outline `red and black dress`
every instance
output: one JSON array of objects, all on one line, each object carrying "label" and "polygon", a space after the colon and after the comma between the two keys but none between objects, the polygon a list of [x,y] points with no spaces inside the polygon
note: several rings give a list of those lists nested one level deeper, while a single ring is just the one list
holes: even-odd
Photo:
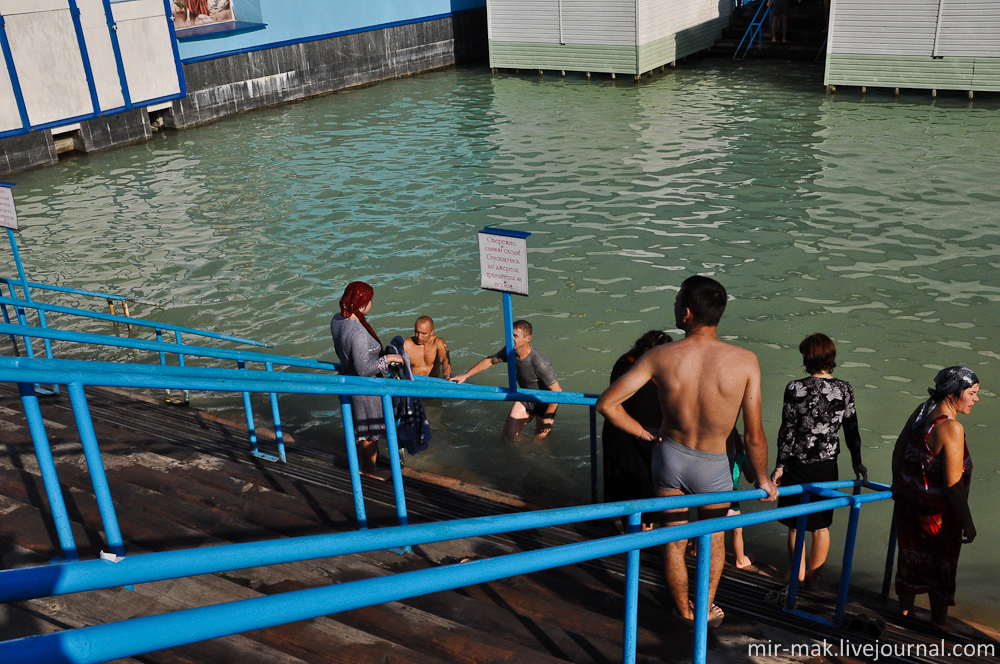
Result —
[{"label": "red and black dress", "polygon": [[[897,594],[931,594],[950,606],[954,605],[957,565],[962,543],[963,521],[949,501],[943,457],[930,450],[927,443],[931,431],[942,421],[951,418],[946,415],[941,415],[930,422],[922,436],[912,436],[904,448],[896,491],[895,515],[897,527],[898,559],[895,585]],[[968,487],[971,481],[972,462],[967,445],[963,444],[963,472],[961,481]]]}]

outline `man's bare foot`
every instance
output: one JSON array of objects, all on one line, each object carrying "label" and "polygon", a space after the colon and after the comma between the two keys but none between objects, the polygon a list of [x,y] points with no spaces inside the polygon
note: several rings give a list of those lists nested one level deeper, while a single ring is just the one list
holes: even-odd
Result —
[{"label": "man's bare foot", "polygon": [[392,475],[391,471],[376,468],[376,469],[369,471],[361,471],[361,475],[380,481],[389,481],[392,479]]},{"label": "man's bare foot", "polygon": [[784,39],[780,40],[783,42],[781,43],[787,43],[787,39],[782,38]]},{"label": "man's bare foot", "polygon": [[771,41],[773,42],[771,43],[775,43],[777,41],[775,37],[772,37]]},{"label": "man's bare foot", "polygon": [[755,561],[755,556],[751,555],[745,555],[737,559],[735,564],[738,569],[746,569],[752,567]]}]

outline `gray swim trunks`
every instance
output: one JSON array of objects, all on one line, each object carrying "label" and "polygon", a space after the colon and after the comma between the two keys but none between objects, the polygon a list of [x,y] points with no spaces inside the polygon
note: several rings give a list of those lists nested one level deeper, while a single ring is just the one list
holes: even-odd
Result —
[{"label": "gray swim trunks", "polygon": [[651,474],[655,486],[661,489],[678,489],[687,494],[698,494],[733,491],[733,482],[729,456],[725,453],[714,453],[691,449],[667,437],[663,437],[661,441],[654,446],[651,463]]}]

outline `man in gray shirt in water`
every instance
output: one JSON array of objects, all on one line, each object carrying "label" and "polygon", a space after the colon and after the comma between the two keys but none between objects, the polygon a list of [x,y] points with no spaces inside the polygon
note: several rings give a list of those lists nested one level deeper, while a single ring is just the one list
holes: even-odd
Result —
[{"label": "man in gray shirt in water", "polygon": [[[513,323],[513,335],[517,382],[521,389],[562,391],[556,377],[550,360],[538,350],[531,347],[532,327],[527,320],[518,320]],[[536,419],[536,436],[542,438],[550,433],[558,404],[548,404],[518,401],[513,403],[502,432],[503,438],[515,438],[532,419]],[[481,360],[466,372],[452,377],[452,381],[460,384],[465,382],[468,378],[489,368],[498,363],[507,361],[506,347],[496,353]]]}]

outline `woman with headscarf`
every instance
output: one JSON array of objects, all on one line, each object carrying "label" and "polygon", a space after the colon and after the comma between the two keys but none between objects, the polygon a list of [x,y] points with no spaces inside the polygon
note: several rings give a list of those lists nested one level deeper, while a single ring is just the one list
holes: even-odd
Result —
[{"label": "woman with headscarf", "polygon": [[[861,460],[861,440],[853,390],[849,383],[833,377],[832,372],[836,365],[836,346],[826,334],[816,333],[807,337],[800,343],[799,348],[808,377],[789,382],[785,390],[781,425],[777,440],[776,465],[771,480],[782,486],[838,480],[839,431],[843,428],[846,445],[851,453],[853,469],[857,478],[867,481],[867,470]],[[833,510],[808,515],[805,529],[813,535],[807,562],[806,547],[801,548],[803,559],[799,564],[799,579],[812,589],[818,587],[820,573],[826,561],[830,544],[830,528],[833,518]],[[794,555],[797,532],[798,517],[779,520],[789,529],[788,550],[790,558]],[[777,503],[779,507],[799,504],[801,496],[782,496]]]},{"label": "woman with headscarf", "polygon": [[968,414],[979,399],[979,380],[975,373],[966,367],[956,366],[941,370],[935,377],[935,387],[927,389],[931,397],[914,411],[897,439],[892,458],[892,472],[898,544],[898,559],[895,585],[903,616],[911,616],[916,594],[929,593],[932,622],[942,627],[947,624],[948,607],[954,605],[957,565],[962,543],[972,543],[977,534],[968,503],[972,463],[965,440],[964,427],[956,419],[959,414]]},{"label": "woman with headscarf", "polygon": [[[340,301],[340,313],[334,315],[330,326],[336,352],[341,361],[341,374],[366,377],[375,377],[388,374],[388,363],[404,361],[400,355],[384,355],[381,341],[366,319],[372,306],[373,288],[365,282],[356,281],[348,284]],[[387,471],[377,471],[378,441],[385,428],[380,396],[352,395],[351,402],[355,433],[362,474],[378,479],[389,479],[392,475]]]}]

